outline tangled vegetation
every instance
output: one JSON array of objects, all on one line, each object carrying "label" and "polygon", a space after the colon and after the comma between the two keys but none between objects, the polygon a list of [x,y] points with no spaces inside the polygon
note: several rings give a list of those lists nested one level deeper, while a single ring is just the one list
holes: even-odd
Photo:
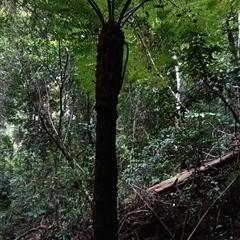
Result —
[{"label": "tangled vegetation", "polygon": [[[239,138],[240,111],[239,106],[240,70],[239,66],[240,46],[240,3],[236,1],[199,0],[193,1],[181,0],[176,3],[169,1],[150,1],[139,8],[135,15],[125,22],[125,40],[127,45],[123,57],[127,62],[125,75],[118,101],[118,114],[116,134],[116,148],[118,168],[118,234],[120,240],[141,239],[236,239],[240,237],[239,218]],[[2,0],[0,10],[1,33],[0,40],[0,235],[0,240],[79,239],[84,240],[93,239],[92,221],[94,177],[94,167],[96,144],[96,104],[95,100],[97,36],[101,23],[88,1]],[[159,193],[153,186],[184,172],[192,172],[192,176],[184,179],[182,186],[178,185],[178,179],[164,192]],[[115,13],[119,17],[125,1],[115,0]],[[97,0],[104,17],[109,14],[104,0]],[[211,166],[206,172],[199,171],[218,158],[220,164]],[[140,2],[133,0],[130,11]]]}]

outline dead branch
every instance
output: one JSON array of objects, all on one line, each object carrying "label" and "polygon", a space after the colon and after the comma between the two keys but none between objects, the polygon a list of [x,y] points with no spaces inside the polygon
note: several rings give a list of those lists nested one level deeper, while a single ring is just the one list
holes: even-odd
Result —
[{"label": "dead branch", "polygon": [[19,240],[34,232],[41,230],[44,230],[46,232],[47,227],[45,225],[41,225],[35,228],[33,228],[26,232],[20,236],[14,239],[15,240]]},{"label": "dead branch", "polygon": [[179,174],[173,177],[151,187],[147,189],[148,193],[153,191],[159,194],[161,194],[166,193],[166,192],[171,190],[171,192],[177,191],[178,189],[182,189],[184,186],[188,181],[188,180],[193,179],[194,173],[197,171],[206,174],[206,173],[210,173],[212,170],[220,168],[230,163],[238,161],[240,155],[240,151],[233,151],[222,157],[218,158],[207,163],[206,163],[199,168],[195,169],[185,170]]}]

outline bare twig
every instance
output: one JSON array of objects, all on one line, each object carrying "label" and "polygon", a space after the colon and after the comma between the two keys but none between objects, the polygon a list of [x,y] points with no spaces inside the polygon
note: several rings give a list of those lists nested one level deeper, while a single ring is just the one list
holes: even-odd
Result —
[{"label": "bare twig", "polygon": [[202,221],[208,213],[209,211],[220,198],[231,186],[236,180],[239,177],[237,176],[225,189],[213,202],[206,211],[201,218],[195,227],[192,232],[187,239],[188,240],[190,240],[197,229]]},{"label": "bare twig", "polygon": [[47,228],[45,225],[41,225],[35,228],[33,228],[26,232],[20,236],[14,239],[15,240],[19,240],[36,231],[43,230],[46,232]]},{"label": "bare twig", "polygon": [[174,236],[173,235],[168,228],[161,219],[150,205],[146,202],[138,191],[133,187],[134,192],[135,192],[146,205],[156,217],[164,227],[170,235],[173,240],[174,238]]}]

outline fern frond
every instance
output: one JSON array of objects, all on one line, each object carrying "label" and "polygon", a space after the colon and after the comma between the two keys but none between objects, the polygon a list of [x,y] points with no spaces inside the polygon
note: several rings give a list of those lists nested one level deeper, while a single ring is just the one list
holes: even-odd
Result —
[{"label": "fern frond", "polygon": [[118,24],[120,27],[123,18],[124,16],[124,15],[128,9],[132,1],[133,0],[127,0],[127,1],[123,8],[119,17]]},{"label": "fern frond", "polygon": [[150,1],[151,0],[145,0],[143,1],[133,8],[124,14],[121,25],[123,27],[130,17],[142,6],[146,3]]}]

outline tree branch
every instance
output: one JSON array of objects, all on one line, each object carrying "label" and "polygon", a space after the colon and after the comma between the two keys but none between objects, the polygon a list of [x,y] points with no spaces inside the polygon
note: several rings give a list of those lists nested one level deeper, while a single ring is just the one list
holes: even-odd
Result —
[{"label": "tree branch", "polygon": [[35,228],[33,228],[26,232],[20,236],[14,239],[15,240],[19,240],[36,231],[43,230],[46,232],[47,227],[45,225],[41,225]]}]

